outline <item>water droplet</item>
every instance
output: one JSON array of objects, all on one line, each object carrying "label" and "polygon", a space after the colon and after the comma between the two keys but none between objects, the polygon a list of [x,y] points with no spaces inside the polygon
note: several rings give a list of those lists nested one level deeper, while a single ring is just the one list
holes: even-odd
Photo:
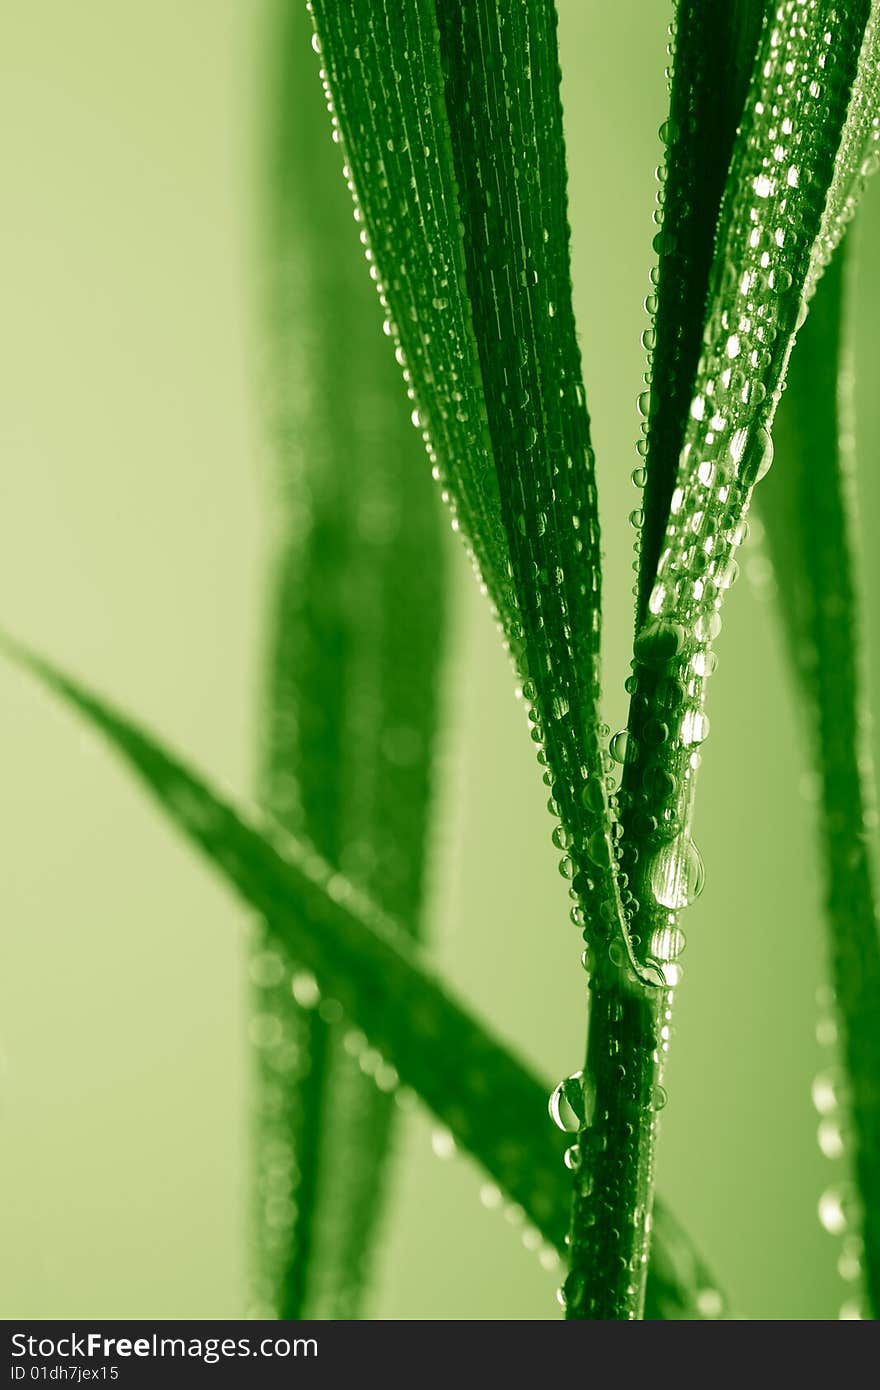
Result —
[{"label": "water droplet", "polygon": [[612,737],[609,746],[610,753],[615,762],[622,765],[633,760],[635,753],[635,743],[627,729],[622,729]]},{"label": "water droplet", "polygon": [[702,642],[709,642],[715,640],[721,631],[721,618],[717,610],[713,609],[707,613],[701,614],[697,619],[694,625],[694,632],[697,639]]},{"label": "water droplet", "polygon": [[813,1104],[818,1113],[825,1116],[833,1114],[839,1107],[841,1102],[841,1083],[839,1078],[833,1071],[824,1071],[816,1075],[812,1084],[812,1096]]},{"label": "water droplet", "polygon": [[[592,777],[584,785],[581,792],[581,801],[586,809],[599,812],[605,807],[605,794],[601,780],[597,777]],[[598,862],[603,862],[601,858]]]},{"label": "water droplet", "polygon": [[660,1085],[654,1086],[651,1102],[651,1108],[656,1112],[661,1111],[666,1105],[668,1097],[665,1088]]},{"label": "water droplet", "polygon": [[320,1001],[320,990],[316,979],[309,971],[298,971],[292,975],[291,984],[291,991],[296,1002],[304,1009],[311,1009],[316,1007]]},{"label": "water droplet", "polygon": [[657,620],[644,625],[635,639],[634,652],[637,660],[646,666],[657,667],[663,666],[676,657],[684,645],[684,633],[682,628],[676,624],[667,623]]},{"label": "water droplet", "polygon": [[829,1234],[840,1235],[846,1231],[851,1221],[853,1204],[852,1195],[846,1187],[836,1186],[827,1189],[820,1197],[818,1207],[819,1218],[822,1225]]},{"label": "water droplet", "polygon": [[713,674],[717,667],[718,657],[711,649],[704,649],[697,652],[692,659],[692,668],[697,675],[706,678]]},{"label": "water droplet", "polygon": [[558,1084],[549,1098],[548,1107],[550,1115],[557,1127],[564,1132],[574,1134],[580,1132],[589,1123],[592,1099],[589,1086],[583,1073],[579,1071],[566,1078]]},{"label": "water droplet", "polygon": [[832,1160],[842,1157],[845,1151],[845,1145],[841,1127],[836,1118],[828,1117],[823,1117],[818,1127],[817,1135],[819,1147],[825,1157]]},{"label": "water droplet", "polygon": [[761,427],[751,432],[736,431],[731,440],[729,452],[737,468],[737,474],[740,480],[745,486],[752,487],[764,478],[772,465],[774,453],[771,435],[765,428]]},{"label": "water droplet", "polygon": [[650,878],[651,890],[658,904],[673,910],[689,906],[699,895],[704,885],[705,873],[701,856],[693,840],[684,832],[660,848],[651,865]]},{"label": "water droplet", "polygon": [[698,1291],[696,1299],[697,1310],[702,1318],[715,1319],[722,1317],[724,1310],[724,1303],[723,1298],[719,1290],[712,1288],[705,1288]]},{"label": "water droplet", "polygon": [[444,1128],[437,1128],[432,1132],[431,1141],[432,1150],[437,1157],[444,1160],[451,1158],[456,1150],[455,1140],[451,1132]]},{"label": "water droplet", "polygon": [[571,847],[572,842],[572,838],[565,826],[559,825],[553,830],[551,838],[555,847],[561,850],[565,850]]},{"label": "water droplet", "polygon": [[707,714],[699,708],[690,708],[685,713],[681,722],[681,738],[684,746],[690,746],[704,742],[708,735],[710,726]]}]

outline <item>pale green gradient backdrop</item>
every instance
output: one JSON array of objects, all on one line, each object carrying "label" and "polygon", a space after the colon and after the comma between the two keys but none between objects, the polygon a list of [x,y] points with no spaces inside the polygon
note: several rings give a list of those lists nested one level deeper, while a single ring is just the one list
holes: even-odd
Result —
[{"label": "pale green gradient backdrop", "polygon": [[[0,586],[2,621],[130,707],[223,783],[244,794],[251,786],[267,526],[261,505],[266,446],[258,417],[257,180],[270,0],[152,0],[152,4],[31,0],[7,6],[0,27],[5,214],[0,229],[2,288]],[[103,750],[25,681],[0,668],[3,959],[0,983],[3,1316],[227,1317],[243,1313],[247,1075],[242,912],[175,838]],[[823,1057],[814,1037],[823,945],[811,805],[797,790],[807,765],[771,610],[744,578],[728,605],[697,817],[708,886],[685,923],[689,938],[662,1134],[660,1180],[745,1317],[833,1317],[845,1291],[834,1270],[837,1244],[817,1226],[816,1197],[837,1172],[817,1151],[808,1086]],[[430,914],[437,958],[466,995],[554,1079],[580,1065],[586,995],[537,768],[493,627],[450,535],[457,598]],[[577,301],[598,455],[607,564],[606,659],[608,721],[620,722],[630,618],[630,511],[653,200],[669,6],[659,0],[563,0],[561,14]],[[478,1204],[478,1178],[465,1161],[433,1158],[426,1119],[407,1121],[372,1312],[376,1317],[555,1317],[554,1284],[503,1218]],[[880,299],[880,269],[863,271],[857,296],[864,517],[880,512],[873,461],[880,432],[871,331]],[[862,237],[879,244],[880,190],[873,190]],[[880,564],[869,546],[866,584],[877,594]]]}]

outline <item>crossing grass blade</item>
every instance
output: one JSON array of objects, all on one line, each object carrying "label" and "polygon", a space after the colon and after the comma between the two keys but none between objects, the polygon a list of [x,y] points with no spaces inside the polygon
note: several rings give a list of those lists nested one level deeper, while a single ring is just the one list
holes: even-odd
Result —
[{"label": "crossing grass blade", "polygon": [[[382,1086],[397,1087],[404,1098],[414,1092],[522,1212],[552,1250],[565,1252],[570,1196],[562,1158],[567,1139],[546,1122],[547,1086],[448,991],[425,963],[411,933],[398,926],[309,845],[266,821],[263,813],[239,808],[214,793],[203,779],[134,722],[90,690],[8,637],[1,637],[4,652],[103,737],[125,766],[142,782],[176,830],[195,846],[259,919],[272,921],[288,957],[296,963],[290,986],[299,1000],[331,1017],[346,1016],[349,1044]],[[718,1318],[725,1302],[705,1264],[672,1216],[658,1203],[655,1231],[655,1260],[648,1283],[648,1315],[658,1318]]]},{"label": "crossing grass blade", "polygon": [[876,794],[865,726],[861,661],[862,636],[854,546],[853,424],[850,414],[851,373],[845,349],[845,259],[842,247],[825,273],[798,343],[774,429],[778,462],[760,495],[760,511],[778,592],[780,621],[806,709],[810,746],[820,777],[820,838],[829,931],[829,953],[839,1051],[846,1073],[845,1086],[834,1086],[830,1076],[818,1078],[816,1096],[822,1115],[819,1132],[827,1152],[841,1151],[856,1183],[857,1197],[846,1183],[830,1187],[819,1208],[826,1225],[837,1235],[845,1223],[847,1268],[861,1272],[872,1317],[880,1310],[880,948],[875,852],[876,846]]}]

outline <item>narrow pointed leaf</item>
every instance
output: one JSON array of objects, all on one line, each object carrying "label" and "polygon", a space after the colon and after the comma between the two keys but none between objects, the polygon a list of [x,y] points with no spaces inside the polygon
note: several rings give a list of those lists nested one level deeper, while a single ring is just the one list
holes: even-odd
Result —
[{"label": "narrow pointed leaf", "polygon": [[[442,634],[443,556],[439,509],[390,344],[383,338],[378,304],[367,277],[319,86],[314,78],[308,14],[300,1],[285,0],[276,47],[279,54],[267,229],[269,267],[266,312],[271,363],[269,402],[274,469],[274,572],[261,736],[260,801],[280,827],[300,834],[400,921],[418,929]],[[265,919],[252,956],[256,1038],[276,1041],[255,1047],[257,1092],[256,1306],[283,1318],[353,1318],[361,1311],[372,1241],[381,1212],[395,1106],[344,1048],[343,1031],[297,1003],[290,990],[291,961],[271,919]]]},{"label": "narrow pointed leaf", "polygon": [[[306,844],[218,795],[195,773],[125,715],[44,660],[5,637],[4,650],[97,731],[150,792],[177,830],[199,849],[248,906],[273,921],[297,967],[291,986],[303,999],[331,1014],[340,1007],[385,1067],[382,1084],[390,1084],[389,1067],[403,1087],[415,1092],[559,1253],[564,1252],[570,1200],[562,1158],[567,1139],[548,1121],[548,1086],[485,1029],[426,966],[411,935],[395,924]],[[656,1268],[649,1281],[650,1307],[655,1318],[718,1316],[723,1305],[705,1266],[672,1218],[659,1208],[655,1225]],[[356,1049],[364,1043],[352,1032],[349,1044]]]},{"label": "narrow pointed leaf", "polygon": [[842,11],[819,0],[804,6],[793,1],[775,6],[773,18],[764,26],[720,215],[703,341],[667,529],[645,623],[636,639],[631,727],[639,748],[625,779],[628,866],[643,910],[635,925],[645,951],[669,925],[669,912],[688,903],[701,872],[690,838],[698,749],[707,735],[706,684],[715,662],[710,648],[719,631],[721,599],[736,577],[735,554],[753,489],[772,458],[769,430],[781,387],[821,226],[825,199],[833,176],[870,5],[864,0]]},{"label": "narrow pointed leaf", "polygon": [[313,5],[319,65],[346,174],[356,200],[354,212],[392,338],[411,393],[414,422],[423,435],[438,478],[495,606],[504,614],[507,566],[497,481],[491,451],[466,279],[463,247],[433,0],[397,5],[378,0],[316,0]]},{"label": "narrow pointed leaf", "polygon": [[[603,770],[599,733],[600,556],[594,464],[571,297],[565,161],[555,10],[552,0],[519,0],[514,4],[479,1],[437,6],[453,155],[465,236],[466,270],[511,567],[513,598],[517,613],[513,634],[536,739],[542,743],[548,781],[563,828],[558,836],[591,937],[606,936],[614,924],[598,913],[602,902],[614,901],[614,880],[603,827]],[[596,804],[582,794],[591,778]]]},{"label": "narrow pointed leaf", "polygon": [[[558,837],[591,936],[608,937],[618,916],[597,713],[600,595],[597,503],[592,454],[571,301],[565,162],[554,7],[551,0],[407,5],[314,0],[313,9],[327,85],[385,303],[399,337],[419,416],[479,560],[519,668],[560,826]],[[480,494],[492,507],[467,500]]]},{"label": "narrow pointed leaf", "polygon": [[869,18],[865,30],[849,108],[835,166],[834,176],[823,214],[821,233],[814,251],[806,292],[811,295],[818,280],[854,215],[867,179],[880,168],[880,0],[872,0]]},{"label": "narrow pointed leaf", "polygon": [[[846,1069],[845,1088],[819,1085],[825,1131],[852,1128],[846,1156],[859,1192],[850,1227],[849,1250],[860,1256],[873,1317],[880,1311],[880,946],[876,867],[866,809],[877,805],[866,733],[859,656],[862,635],[853,550],[854,481],[845,441],[851,430],[846,397],[851,389],[843,350],[844,257],[840,251],[821,280],[807,324],[803,327],[774,429],[778,463],[761,492],[761,515],[778,588],[779,610],[790,656],[806,704],[809,734],[821,787],[821,846],[829,930],[830,962],[841,1057]],[[844,1189],[825,1198],[832,1209]]]},{"label": "narrow pointed leaf", "polygon": [[[782,11],[768,0],[679,0],[676,10],[674,56],[669,120],[664,130],[666,153],[661,226],[654,241],[658,260],[650,337],[651,385],[645,394],[647,454],[636,625],[645,622],[648,599],[655,579],[688,420],[706,318],[710,272],[734,140],[742,114],[764,19],[775,23]],[[805,287],[808,297],[853,215],[865,181],[880,163],[880,4],[873,0],[865,29],[855,79]]]},{"label": "narrow pointed leaf", "polygon": [[718,216],[766,6],[764,0],[679,0],[676,10],[669,118],[662,130],[665,148],[660,227],[653,241],[657,255],[656,290],[649,304],[653,311],[648,337],[651,383],[639,402],[645,417],[646,456],[636,626],[643,624],[666,529],[701,346]]}]

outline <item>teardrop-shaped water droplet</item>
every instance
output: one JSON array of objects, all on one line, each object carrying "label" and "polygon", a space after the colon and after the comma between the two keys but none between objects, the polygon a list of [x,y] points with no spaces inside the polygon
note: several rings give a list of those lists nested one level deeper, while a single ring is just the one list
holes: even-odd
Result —
[{"label": "teardrop-shaped water droplet", "polygon": [[673,910],[687,907],[699,896],[704,884],[705,873],[702,858],[694,842],[689,835],[683,833],[659,849],[651,865],[650,880],[651,890],[658,904]]},{"label": "teardrop-shaped water droplet", "polygon": [[548,1107],[550,1115],[557,1127],[564,1132],[574,1134],[583,1129],[589,1122],[589,1088],[583,1073],[579,1071],[561,1081],[554,1090],[549,1098]]},{"label": "teardrop-shaped water droplet", "polygon": [[765,477],[773,462],[774,450],[772,438],[765,428],[759,427],[755,432],[744,454],[740,468],[740,477],[748,486],[752,486]]},{"label": "teardrop-shaped water droplet", "polygon": [[612,758],[618,763],[622,765],[634,758],[634,743],[627,729],[622,729],[611,738],[609,748]]}]

